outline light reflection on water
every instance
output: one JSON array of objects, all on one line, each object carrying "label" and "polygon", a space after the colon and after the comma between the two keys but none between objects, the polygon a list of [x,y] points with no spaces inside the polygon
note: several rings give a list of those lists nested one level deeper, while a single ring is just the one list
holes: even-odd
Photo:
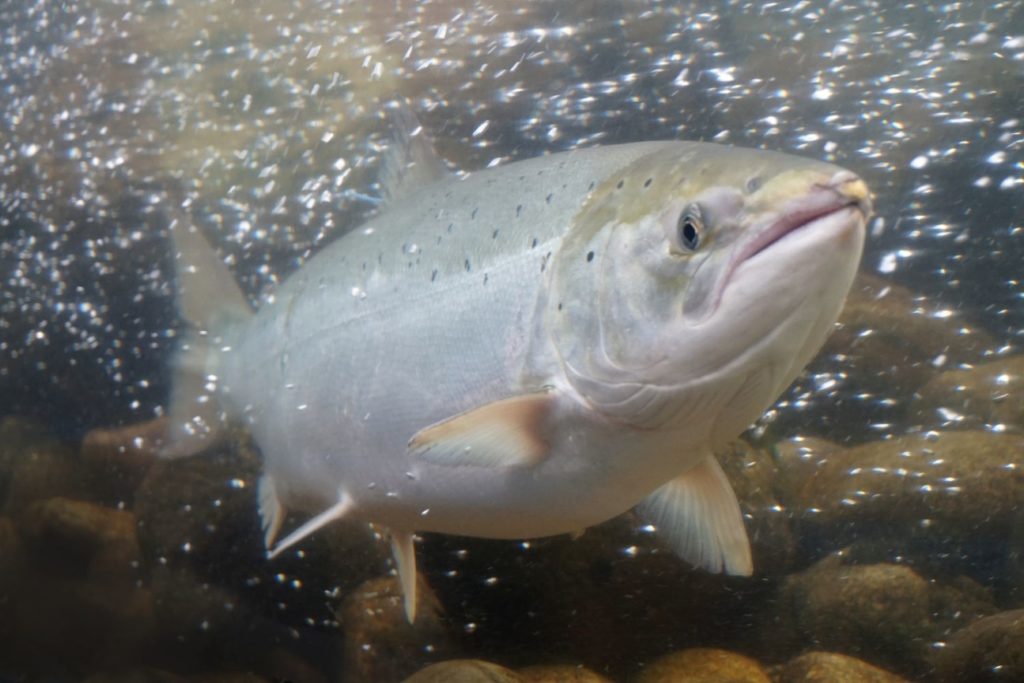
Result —
[{"label": "light reflection on water", "polygon": [[[643,661],[692,644],[718,644],[771,661],[818,643],[915,676],[931,670],[930,654],[893,655],[898,646],[846,639],[830,641],[817,631],[831,625],[804,614],[793,643],[768,642],[760,624],[805,569],[837,549],[858,565],[899,564],[945,586],[931,604],[959,604],[971,616],[1020,607],[1021,408],[1019,341],[1024,320],[1020,206],[1024,205],[1024,123],[1021,118],[1024,17],[1016,3],[952,3],[898,8],[867,3],[545,3],[368,2],[188,2],[11,4],[0,11],[0,236],[0,414],[41,420],[43,432],[9,423],[0,474],[4,519],[20,521],[30,502],[54,496],[102,503],[113,526],[161,518],[163,509],[134,506],[153,473],[125,453],[147,451],[148,439],[112,456],[51,441],[50,432],[75,445],[89,430],[157,418],[166,397],[176,322],[161,200],[167,192],[184,200],[254,300],[264,299],[314,252],[376,211],[376,172],[387,135],[383,104],[398,95],[409,99],[449,160],[462,171],[592,144],[680,137],[784,150],[837,162],[861,173],[877,194],[875,222],[859,280],[840,328],[808,371],[748,436],[765,451],[736,453],[730,473],[752,483],[743,498],[765,576],[752,584],[694,575],[660,551],[653,534],[622,519],[575,542],[539,541],[529,546],[446,538],[423,539],[427,576],[452,621],[465,626],[454,644],[432,644],[434,659],[462,653],[520,665],[562,656],[619,677]],[[222,656],[237,619],[252,621],[255,636],[227,659],[279,672],[245,650],[297,637],[296,653],[331,671],[338,599],[356,588],[337,579],[338,566],[364,578],[382,573],[381,558],[347,535],[272,566],[263,565],[250,507],[257,466],[241,445],[238,454],[179,481],[181,527],[139,532],[138,548],[79,545],[73,557],[93,568],[69,570],[60,554],[46,560],[46,571],[75,584],[67,603],[99,577],[126,576],[157,597],[207,584],[209,601],[177,614],[155,612],[196,669],[204,668],[203,648]],[[85,645],[64,655],[80,673],[118,658]],[[932,618],[923,633],[938,643],[969,620]],[[103,612],[114,641],[132,631],[133,613]],[[35,475],[16,464],[30,444],[49,465]],[[11,536],[37,553],[40,535],[11,526]],[[154,654],[128,661],[163,663],[170,655],[155,635]],[[42,508],[33,514],[68,514],[63,507]]]}]

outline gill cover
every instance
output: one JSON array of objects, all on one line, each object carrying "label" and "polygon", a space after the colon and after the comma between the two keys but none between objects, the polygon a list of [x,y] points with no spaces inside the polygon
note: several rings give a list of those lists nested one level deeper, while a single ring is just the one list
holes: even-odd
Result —
[{"label": "gill cover", "polygon": [[555,258],[547,315],[552,339],[567,379],[592,407],[607,416],[632,424],[652,426],[671,419],[676,409],[666,403],[680,374],[673,371],[686,311],[707,311],[725,272],[736,214],[742,207],[742,196],[730,188],[712,187],[704,192],[693,192],[689,174],[699,169],[701,145],[674,145],[645,156],[598,184],[581,209]]}]

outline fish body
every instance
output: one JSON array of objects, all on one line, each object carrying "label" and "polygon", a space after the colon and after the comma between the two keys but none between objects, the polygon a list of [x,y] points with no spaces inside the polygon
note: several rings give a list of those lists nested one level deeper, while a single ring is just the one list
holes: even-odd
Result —
[{"label": "fish body", "polygon": [[[816,353],[834,323],[858,265],[870,206],[866,186],[856,175],[833,165],[775,153],[688,142],[638,143],[574,151],[518,162],[457,178],[443,172],[422,135],[403,133],[397,155],[414,169],[385,188],[392,197],[379,215],[320,251],[281,286],[270,302],[253,314],[204,240],[183,220],[174,221],[182,308],[189,323],[172,408],[172,447],[187,452],[212,437],[227,416],[246,421],[265,458],[259,501],[269,546],[275,554],[341,516],[362,519],[390,529],[411,620],[415,610],[413,533],[428,531],[496,538],[528,538],[578,532],[634,507],[654,522],[681,556],[713,571],[750,574],[750,551],[735,497],[711,453],[759,417]],[[312,519],[274,546],[286,508],[313,513]]]}]

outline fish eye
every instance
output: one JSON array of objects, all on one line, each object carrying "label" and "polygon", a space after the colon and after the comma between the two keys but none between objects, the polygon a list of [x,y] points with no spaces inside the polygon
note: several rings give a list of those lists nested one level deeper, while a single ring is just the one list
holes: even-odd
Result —
[{"label": "fish eye", "polygon": [[691,205],[684,210],[680,215],[677,225],[677,229],[678,241],[684,252],[692,252],[696,251],[700,244],[703,230],[703,223],[698,205]]}]

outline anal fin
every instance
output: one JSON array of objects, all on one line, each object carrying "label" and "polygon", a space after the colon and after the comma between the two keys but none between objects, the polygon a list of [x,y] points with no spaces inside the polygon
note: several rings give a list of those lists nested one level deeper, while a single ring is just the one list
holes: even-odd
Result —
[{"label": "anal fin", "polygon": [[325,526],[344,517],[353,507],[352,499],[343,490],[339,490],[338,501],[332,506],[308,520],[279,542],[272,550],[268,550],[268,558],[274,558],[287,549]]},{"label": "anal fin", "polygon": [[264,537],[265,548],[269,551],[272,547],[279,533],[285,517],[285,510],[278,497],[275,488],[273,479],[270,474],[264,473],[260,478],[257,490],[259,511]]},{"label": "anal fin", "polygon": [[415,620],[417,608],[417,573],[413,533],[390,530],[392,551],[402,591],[404,610],[408,621],[411,625]]},{"label": "anal fin", "polygon": [[753,571],[750,547],[739,505],[731,486],[714,457],[710,455],[699,464],[682,475],[664,484],[642,502],[637,508],[642,517],[654,524],[658,532],[679,556],[697,566],[712,572],[724,571],[733,575],[750,576]]},{"label": "anal fin", "polygon": [[544,436],[546,419],[554,404],[555,394],[548,389],[492,402],[454,416],[425,428],[412,437],[409,446],[414,455],[434,464],[452,466],[509,467],[535,465],[547,455],[549,446]]}]

